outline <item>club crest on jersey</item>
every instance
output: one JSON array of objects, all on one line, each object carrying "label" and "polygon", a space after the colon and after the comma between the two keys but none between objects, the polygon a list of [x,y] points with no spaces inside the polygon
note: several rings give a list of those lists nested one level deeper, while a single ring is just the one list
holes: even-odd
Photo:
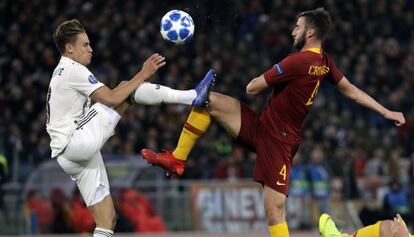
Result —
[{"label": "club crest on jersey", "polygon": [[95,77],[94,75],[90,75],[88,78],[88,79],[91,84],[95,84],[99,82],[98,81]]},{"label": "club crest on jersey", "polygon": [[274,67],[276,73],[278,74],[282,74],[283,72],[283,70],[279,64],[275,64]]}]

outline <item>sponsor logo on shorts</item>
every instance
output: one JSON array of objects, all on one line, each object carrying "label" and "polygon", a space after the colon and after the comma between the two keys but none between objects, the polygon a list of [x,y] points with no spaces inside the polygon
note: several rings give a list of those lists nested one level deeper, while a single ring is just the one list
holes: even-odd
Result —
[{"label": "sponsor logo on shorts", "polygon": [[283,183],[282,183],[278,181],[277,182],[276,184],[279,186],[285,186],[287,184]]}]

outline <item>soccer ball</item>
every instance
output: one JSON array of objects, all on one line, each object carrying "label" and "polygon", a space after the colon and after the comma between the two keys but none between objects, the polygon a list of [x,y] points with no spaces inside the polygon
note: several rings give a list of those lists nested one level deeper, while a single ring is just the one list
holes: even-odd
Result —
[{"label": "soccer ball", "polygon": [[192,37],[194,33],[194,23],[190,15],[184,11],[178,10],[171,10],[165,14],[162,18],[160,26],[160,31],[163,39],[176,45],[183,44],[187,43]]}]

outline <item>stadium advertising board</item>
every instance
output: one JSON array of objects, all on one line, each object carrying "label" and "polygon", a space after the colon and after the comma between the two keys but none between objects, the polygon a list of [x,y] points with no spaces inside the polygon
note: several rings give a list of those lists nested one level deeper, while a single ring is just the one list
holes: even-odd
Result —
[{"label": "stadium advertising board", "polygon": [[265,213],[263,206],[263,194],[260,185],[253,183],[210,183],[206,184],[194,184],[191,188],[193,210],[197,229],[210,232],[247,232],[262,231],[267,228]]}]

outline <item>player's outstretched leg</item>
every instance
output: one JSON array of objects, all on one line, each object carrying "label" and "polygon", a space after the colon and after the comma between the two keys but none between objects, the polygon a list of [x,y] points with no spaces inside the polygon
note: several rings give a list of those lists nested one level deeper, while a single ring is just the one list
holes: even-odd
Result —
[{"label": "player's outstretched leg", "polygon": [[202,81],[198,83],[194,89],[186,90],[178,90],[170,88],[166,86],[144,82],[133,92],[128,100],[129,103],[135,103],[147,105],[158,105],[162,103],[191,105],[200,108],[205,106],[207,102],[207,98],[210,90],[214,84],[216,75],[212,69],[206,75]]},{"label": "player's outstretched leg", "polygon": [[176,148],[173,152],[165,151],[160,153],[156,153],[152,151],[147,149],[142,149],[141,154],[146,161],[150,164],[155,165],[162,167],[166,171],[168,176],[169,174],[176,175],[180,175],[184,172],[185,162],[190,152],[199,138],[203,135],[208,128],[210,124],[211,120],[210,116],[206,110],[194,107],[191,112],[184,126],[182,131]]},{"label": "player's outstretched leg", "polygon": [[172,153],[171,151],[164,150],[164,151],[160,153],[156,153],[150,150],[146,149],[142,149],[141,154],[148,164],[150,164],[158,166],[164,169],[167,173],[167,175],[180,175],[184,172],[185,164],[185,160],[180,160],[175,158]]},{"label": "player's outstretched leg", "polygon": [[208,93],[213,86],[215,78],[215,74],[213,70],[209,70],[209,71],[204,78],[196,87],[197,97],[193,102],[194,107],[191,112],[185,124],[181,134],[176,148],[173,152],[167,151],[156,153],[150,150],[144,149],[141,152],[144,159],[150,164],[159,166],[166,170],[167,174],[180,175],[184,172],[185,162],[189,154],[199,137],[201,137],[209,127],[211,120],[209,113],[205,109],[197,108],[198,107],[203,107],[206,105]]},{"label": "player's outstretched leg", "polygon": [[195,107],[202,108],[206,106],[208,102],[207,99],[208,99],[208,95],[210,91],[214,85],[216,76],[216,73],[211,68],[207,73],[204,78],[195,88],[195,90],[197,94],[196,98],[192,101],[192,105]]},{"label": "player's outstretched leg", "polygon": [[319,221],[319,227],[320,235],[323,237],[345,237],[349,235],[343,234],[337,229],[337,228],[334,221],[332,219],[328,214],[325,213],[321,215]]}]

